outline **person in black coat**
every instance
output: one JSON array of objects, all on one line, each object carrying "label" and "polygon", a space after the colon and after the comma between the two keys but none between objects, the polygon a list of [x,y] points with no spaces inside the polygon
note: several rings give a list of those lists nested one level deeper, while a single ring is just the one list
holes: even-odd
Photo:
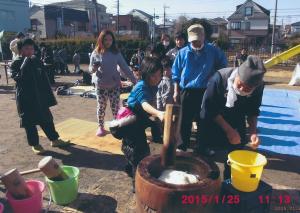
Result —
[{"label": "person in black coat", "polygon": [[162,34],[161,38],[161,42],[157,45],[153,51],[153,52],[158,58],[163,59],[166,55],[167,52],[172,48],[173,48],[173,45],[171,44],[171,40],[169,35],[167,34]]},{"label": "person in black coat", "polygon": [[21,55],[15,60],[14,60],[11,66],[12,73],[12,77],[16,82],[16,100],[17,108],[20,119],[20,127],[25,129],[27,137],[28,143],[36,154],[40,154],[45,151],[41,145],[39,145],[39,139],[36,125],[40,125],[50,141],[52,146],[56,147],[68,145],[69,144],[59,139],[59,136],[55,129],[53,121],[53,117],[49,109],[52,106],[58,104],[52,92],[48,78],[41,60],[34,55],[34,48],[35,44],[32,39],[26,39],[18,42],[18,48]]},{"label": "person in black coat", "polygon": [[[206,147],[222,148],[230,152],[239,149],[243,149],[246,143],[250,141],[250,146],[255,150],[261,142],[257,133],[257,118],[260,113],[259,109],[261,105],[264,87],[263,77],[266,70],[261,59],[256,56],[249,56],[245,62],[239,68],[225,68],[218,71],[214,74],[208,83],[207,89],[204,95],[202,105],[200,116],[202,124],[199,134],[199,152],[203,154]],[[224,179],[230,178],[230,169],[225,161]],[[248,123],[248,135],[246,128],[246,119]]]}]

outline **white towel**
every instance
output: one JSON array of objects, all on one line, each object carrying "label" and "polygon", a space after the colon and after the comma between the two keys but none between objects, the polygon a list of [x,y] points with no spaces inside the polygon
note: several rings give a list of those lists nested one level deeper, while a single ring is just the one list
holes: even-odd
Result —
[{"label": "white towel", "polygon": [[235,77],[237,76],[238,72],[238,68],[236,68],[232,73],[228,79],[228,83],[227,88],[228,92],[227,97],[226,107],[232,108],[233,106],[234,108],[234,103],[237,99],[237,95],[234,88],[233,84],[234,84]]}]

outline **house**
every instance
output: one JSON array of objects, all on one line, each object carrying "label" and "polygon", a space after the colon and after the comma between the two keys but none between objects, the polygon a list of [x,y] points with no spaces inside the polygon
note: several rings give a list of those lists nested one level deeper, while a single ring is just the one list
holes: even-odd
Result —
[{"label": "house", "polygon": [[28,32],[26,31],[30,28],[29,9],[29,1],[27,0],[0,0],[0,33],[3,29],[4,31],[17,32],[21,31],[24,32]]},{"label": "house", "polygon": [[[148,23],[138,17],[134,17],[133,15],[119,15],[119,32],[120,36],[126,37],[132,39],[146,39],[148,36]],[[116,33],[117,29],[117,16],[113,16],[113,23],[112,28]]]},{"label": "house", "polygon": [[153,35],[154,29],[154,25],[153,16],[143,11],[136,9],[131,10],[128,14],[129,15],[133,15],[134,17],[138,17],[142,20],[146,22],[148,25],[148,37],[151,38],[156,37]]},{"label": "house", "polygon": [[232,45],[244,45],[259,46],[263,44],[267,44],[269,41],[269,37],[270,11],[255,2],[251,0],[247,0],[242,4],[237,6],[235,11],[228,19],[228,36],[230,41]]},{"label": "house", "polygon": [[171,37],[176,34],[175,29],[175,20],[169,20],[169,19],[165,21],[165,25],[163,24],[157,25],[156,28],[155,33],[156,31],[157,38],[158,36],[160,40],[161,35],[164,33],[165,33],[171,36]]},{"label": "house", "polygon": [[87,32],[89,22],[88,15],[86,11],[77,10],[66,8],[62,8],[57,6],[51,5],[46,5],[44,6],[34,6],[30,8],[31,32],[40,38],[55,38],[59,36],[76,37],[80,36],[81,37],[92,36],[93,34]]},{"label": "house", "polygon": [[[78,10],[85,11],[88,13],[89,22],[87,31],[96,34],[97,36],[101,30],[106,29],[110,29],[112,24],[112,15],[106,12],[107,7],[101,4],[97,3],[97,0],[69,0],[71,1],[59,2],[51,4],[59,7],[66,8],[74,9]],[[98,31],[97,28],[97,24],[98,26]],[[98,18],[97,16],[96,14],[98,14]]]},{"label": "house", "polygon": [[222,18],[218,17],[219,18],[210,19],[208,20],[212,27],[212,32],[213,30],[211,37],[212,39],[216,39],[220,37],[222,35],[227,35],[227,27],[228,21]]},{"label": "house", "polygon": [[295,34],[299,34],[300,32],[300,22],[296,22],[291,24],[291,28],[289,29],[291,29],[291,33],[292,35]]}]

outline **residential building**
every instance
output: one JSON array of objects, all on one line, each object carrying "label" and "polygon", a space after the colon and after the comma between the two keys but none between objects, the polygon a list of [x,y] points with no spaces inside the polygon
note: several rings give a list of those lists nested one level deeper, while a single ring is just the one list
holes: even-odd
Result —
[{"label": "residential building", "polygon": [[156,28],[155,33],[156,31],[156,36],[160,38],[163,33],[165,33],[171,36],[171,37],[174,36],[176,32],[175,31],[175,20],[169,20],[169,19],[165,21],[165,25],[163,24],[157,25]]},{"label": "residential building", "polygon": [[269,43],[269,35],[270,29],[269,31],[270,17],[270,11],[255,2],[251,0],[247,0],[242,4],[237,6],[235,11],[228,19],[228,36],[232,45],[241,45],[260,46]]},{"label": "residential building", "polygon": [[300,22],[296,22],[291,24],[291,28],[289,29],[291,29],[291,33],[292,35],[295,34],[299,34],[300,32]]},{"label": "residential building", "polygon": [[153,16],[143,11],[136,9],[134,9],[127,14],[129,15],[133,15],[134,17],[138,17],[142,20],[146,22],[148,25],[148,37],[151,38],[155,37],[155,35],[153,35],[154,29],[154,23]]},{"label": "residential building", "polygon": [[219,37],[223,35],[227,35],[227,27],[228,21],[223,18],[217,17],[219,18],[210,19],[208,20],[212,27],[212,32],[213,30],[211,37],[213,39],[218,39]]},{"label": "residential building", "polygon": [[77,10],[66,8],[62,8],[57,6],[51,5],[47,5],[43,6],[34,6],[30,8],[31,32],[39,38],[56,38],[60,36],[75,37],[83,37],[92,36],[93,34],[87,32],[89,22],[88,15],[86,11]]},{"label": "residential building", "polygon": [[[119,32],[120,36],[125,37],[132,39],[146,39],[148,36],[148,23],[138,17],[134,17],[133,15],[119,15]],[[113,16],[113,23],[112,28],[116,33],[117,31],[117,16]]]},{"label": "residential building", "polygon": [[[55,5],[59,7],[65,8],[69,8],[78,10],[87,11],[89,20],[88,28],[88,32],[91,32],[98,36],[98,32],[99,32],[104,29],[110,29],[112,24],[112,15],[106,12],[107,7],[101,4],[97,3],[97,0],[71,0],[69,1],[53,3],[52,5]],[[96,14],[98,14],[98,18],[97,16]],[[98,25],[98,30],[97,28]]]},{"label": "residential building", "polygon": [[26,31],[30,28],[29,9],[29,1],[27,0],[0,0],[0,31],[5,30],[3,31],[17,32],[21,31],[24,32],[28,32]]}]

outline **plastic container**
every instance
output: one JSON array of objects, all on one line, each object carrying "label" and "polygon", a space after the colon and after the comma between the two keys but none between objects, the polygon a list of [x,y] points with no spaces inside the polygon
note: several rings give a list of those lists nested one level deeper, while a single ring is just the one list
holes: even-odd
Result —
[{"label": "plastic container", "polygon": [[3,213],[4,211],[4,206],[1,202],[0,204],[0,213]]},{"label": "plastic container", "polygon": [[76,199],[78,194],[78,182],[79,170],[77,167],[69,166],[61,166],[63,170],[69,177],[69,179],[61,181],[53,181],[49,179],[46,176],[46,181],[49,187],[52,199],[53,199],[54,203],[61,205],[65,205],[70,203]]},{"label": "plastic container", "polygon": [[8,192],[6,194],[7,199],[10,204],[12,208],[14,213],[39,213],[42,211],[43,205],[43,198],[42,194],[45,188],[45,184],[43,182],[35,180],[27,180],[26,183],[29,189],[31,195],[30,197],[25,199],[17,200]]},{"label": "plastic container", "polygon": [[237,150],[230,153],[229,152],[227,164],[231,166],[231,179],[233,187],[240,191],[247,192],[251,192],[255,191],[258,187],[260,181],[264,166],[266,165],[267,161],[266,157],[258,153],[252,151],[242,150]]}]

